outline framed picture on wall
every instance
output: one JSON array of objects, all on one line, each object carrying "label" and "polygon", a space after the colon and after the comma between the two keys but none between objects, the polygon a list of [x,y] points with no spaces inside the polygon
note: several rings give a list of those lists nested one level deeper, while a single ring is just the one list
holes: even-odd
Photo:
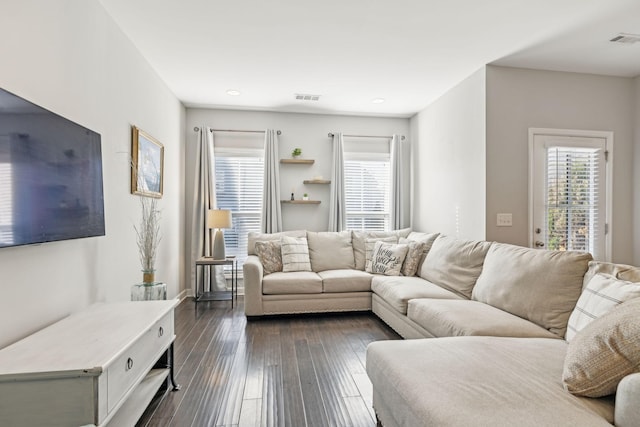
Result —
[{"label": "framed picture on wall", "polygon": [[161,198],[163,193],[164,146],[158,141],[150,135],[135,126],[132,126],[132,151],[131,180],[131,192],[138,195]]}]

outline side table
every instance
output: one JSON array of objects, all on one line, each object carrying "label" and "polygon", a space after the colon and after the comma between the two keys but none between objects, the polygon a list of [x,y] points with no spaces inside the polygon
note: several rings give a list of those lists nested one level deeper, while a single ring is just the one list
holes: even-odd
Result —
[{"label": "side table", "polygon": [[[202,257],[195,261],[195,303],[206,301],[223,301],[230,300],[232,309],[234,306],[234,300],[237,300],[237,282],[238,278],[237,269],[237,261],[234,255],[222,260],[216,260],[210,257]],[[200,293],[198,282],[198,275],[199,267],[206,268],[204,267],[218,266],[221,265],[230,265],[232,274],[231,287],[231,291],[211,291],[210,286],[208,291],[206,291],[204,281],[202,287],[202,293]]]}]

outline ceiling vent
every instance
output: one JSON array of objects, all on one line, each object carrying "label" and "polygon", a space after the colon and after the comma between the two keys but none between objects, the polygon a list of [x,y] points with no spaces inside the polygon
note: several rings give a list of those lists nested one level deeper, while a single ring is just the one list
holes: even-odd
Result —
[{"label": "ceiling vent", "polygon": [[296,100],[305,101],[319,101],[320,95],[304,94],[295,94],[295,98]]},{"label": "ceiling vent", "polygon": [[609,40],[612,42],[627,44],[633,44],[637,42],[640,42],[640,35],[624,33],[619,33],[617,36]]}]

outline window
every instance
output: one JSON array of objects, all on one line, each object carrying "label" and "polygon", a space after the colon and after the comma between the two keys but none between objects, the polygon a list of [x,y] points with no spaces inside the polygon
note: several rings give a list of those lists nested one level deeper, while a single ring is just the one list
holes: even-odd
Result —
[{"label": "window", "polygon": [[264,155],[262,150],[242,149],[216,148],[215,153],[216,196],[218,208],[231,210],[233,228],[224,230],[225,245],[227,255],[235,255],[240,268],[247,256],[247,234],[252,231],[260,231],[263,185]]},{"label": "window", "polygon": [[607,214],[611,203],[608,188],[607,148],[611,143],[607,135],[601,136],[597,133],[590,135],[557,134],[546,132],[530,135],[530,144],[532,144],[531,185],[532,246],[554,250],[573,250],[590,252],[597,260],[607,260],[610,253],[610,240],[607,234]]},{"label": "window", "polygon": [[390,161],[389,154],[375,153],[345,153],[345,182],[346,216],[347,228],[351,230],[376,231],[390,230]]}]

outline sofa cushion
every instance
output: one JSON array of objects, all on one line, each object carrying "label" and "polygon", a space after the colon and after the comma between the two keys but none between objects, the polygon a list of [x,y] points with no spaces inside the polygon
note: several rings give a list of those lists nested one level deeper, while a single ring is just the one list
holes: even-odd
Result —
[{"label": "sofa cushion", "polygon": [[294,230],[292,231],[288,231],[276,233],[272,233],[248,232],[248,238],[247,255],[256,255],[255,248],[255,243],[258,241],[268,241],[275,240],[280,241],[282,236],[297,237],[306,237],[306,230]]},{"label": "sofa cushion", "polygon": [[285,236],[281,236],[281,248],[283,267],[283,272],[307,271],[311,271],[307,239],[303,237],[298,238]]},{"label": "sofa cushion", "polygon": [[318,274],[314,272],[277,272],[263,277],[262,284],[262,293],[266,295],[299,294],[318,293],[322,293],[322,280]]},{"label": "sofa cushion", "polygon": [[255,244],[255,251],[263,267],[264,276],[266,275],[283,270],[281,251],[281,241],[257,241]]},{"label": "sofa cushion", "polygon": [[409,300],[416,298],[453,299],[462,299],[463,297],[418,277],[387,276],[374,275],[371,281],[371,289],[375,293],[392,307],[402,314],[407,314],[407,304]]},{"label": "sofa cushion", "polygon": [[351,242],[351,231],[343,231],[341,232],[307,232],[307,238],[312,271],[317,272],[334,269],[351,269],[355,267],[353,249]]},{"label": "sofa cushion", "polygon": [[631,282],[640,282],[640,267],[637,267],[623,264],[619,264],[597,261],[590,261],[588,269],[584,276],[583,285],[583,289],[585,288],[593,276],[598,273],[603,273],[608,274],[618,279],[619,279]]},{"label": "sofa cushion", "polygon": [[397,422],[392,425],[415,426],[516,426],[520,427],[559,426],[609,426],[613,421],[614,404],[612,399],[593,399],[574,396],[563,389],[561,381],[562,366],[567,344],[559,339],[488,337],[453,337],[449,338],[373,342],[367,348],[366,369],[374,388],[374,407],[377,399],[382,399],[385,408],[392,408]]},{"label": "sofa cushion", "polygon": [[399,276],[405,258],[408,250],[408,245],[400,244],[390,244],[378,241],[375,245],[374,250],[372,254],[371,261],[368,265],[367,272],[375,274],[381,274],[391,276]]},{"label": "sofa cushion", "polygon": [[591,397],[605,396],[614,393],[620,380],[627,375],[636,372],[640,372],[640,323],[639,319],[640,307],[640,298],[636,298],[621,304],[604,315],[593,321],[575,336],[568,346],[562,377],[566,389],[573,394]]},{"label": "sofa cushion", "polygon": [[326,270],[318,273],[322,280],[323,292],[327,293],[346,292],[364,292],[371,291],[371,283],[372,275],[362,271],[351,269],[341,269],[339,270]]},{"label": "sofa cushion", "polygon": [[486,256],[484,267],[473,291],[473,299],[493,306],[531,321],[564,338],[569,316],[574,307],[581,292],[583,277],[592,258],[588,253],[569,251],[553,251],[533,249],[501,243],[494,243]]},{"label": "sofa cushion", "polygon": [[370,231],[366,232],[362,231],[352,231],[352,242],[354,254],[355,268],[359,270],[365,270],[366,258],[365,240],[368,238],[374,238],[395,237],[395,243],[401,237],[405,238],[410,234],[410,229],[402,229],[404,230],[386,231]]},{"label": "sofa cushion", "polygon": [[435,240],[423,263],[420,273],[420,277],[467,298],[471,297],[472,290],[483,267],[484,259],[491,244],[490,242],[460,240],[449,236],[439,235]]},{"label": "sofa cushion", "polygon": [[432,244],[439,234],[440,233],[430,233],[411,231],[407,237],[406,238],[407,240],[416,241],[429,242]]},{"label": "sofa cushion", "polygon": [[617,279],[610,275],[602,273],[597,273],[591,279],[587,286],[582,292],[569,318],[565,339],[567,341],[571,341],[575,334],[584,328],[592,321],[603,315],[621,303],[630,299],[640,297],[640,283],[629,282]]},{"label": "sofa cushion", "polygon": [[465,336],[490,336],[559,338],[547,330],[528,321],[483,303],[469,300],[448,300],[424,299],[412,299],[408,303],[407,317],[412,320],[436,337]]}]

